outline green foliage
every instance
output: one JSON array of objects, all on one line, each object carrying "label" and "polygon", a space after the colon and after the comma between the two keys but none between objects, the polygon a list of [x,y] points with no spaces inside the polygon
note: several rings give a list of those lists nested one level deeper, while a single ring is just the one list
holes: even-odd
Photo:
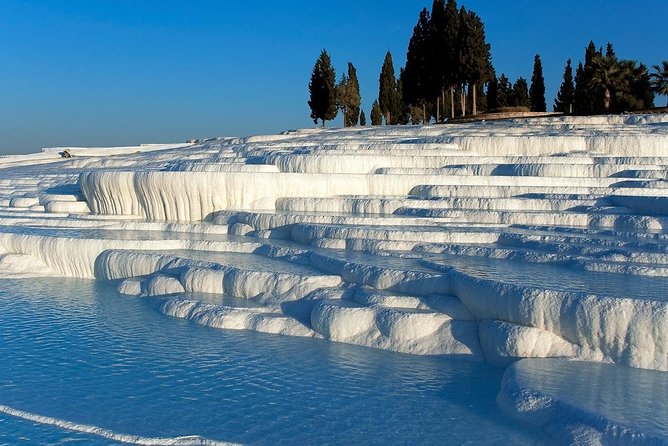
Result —
[{"label": "green foliage", "polygon": [[403,79],[403,99],[406,104],[412,104],[417,105],[426,102],[427,94],[427,73],[426,62],[427,40],[429,36],[430,20],[430,15],[427,9],[424,7],[420,14],[419,19],[414,29],[408,45],[407,58]]},{"label": "green foliage", "polygon": [[498,107],[494,107],[497,108],[511,106],[515,104],[513,90],[512,86],[509,80],[503,72],[497,81],[497,95]]},{"label": "green foliage", "polygon": [[455,0],[449,0],[446,6],[443,0],[433,0],[425,51],[426,86],[426,98],[435,101],[445,87],[456,84],[457,79],[457,39],[458,27],[457,6]]},{"label": "green foliage", "polygon": [[500,106],[499,102],[498,85],[498,81],[495,76],[487,83],[487,92],[486,96],[487,100],[487,110],[498,109]]},{"label": "green foliage", "polygon": [[397,84],[396,98],[397,104],[397,112],[396,123],[401,125],[405,125],[409,123],[410,119],[410,107],[403,99],[403,87],[404,71],[405,71],[402,67],[400,70],[400,75]]},{"label": "green foliage", "polygon": [[416,125],[418,125],[422,123],[423,117],[423,111],[422,107],[416,106],[411,106],[410,109],[410,116],[411,124]]},{"label": "green foliage", "polygon": [[[530,105],[531,111],[538,112],[545,112],[547,109],[545,97],[545,83],[543,75],[543,69],[541,60],[538,54],[535,56],[534,63],[533,72],[529,94],[530,98]],[[519,103],[516,105],[525,105]]]},{"label": "green foliage", "polygon": [[310,99],[307,103],[311,109],[311,117],[316,125],[320,119],[324,128],[326,120],[331,120],[335,118],[337,113],[337,108],[335,79],[336,77],[334,69],[331,64],[331,60],[327,52],[323,49],[313,69],[309,85]]},{"label": "green foliage", "polygon": [[564,71],[563,80],[554,102],[554,111],[569,114],[574,101],[574,95],[573,72],[571,59],[568,59]]},{"label": "green foliage", "polygon": [[644,64],[639,64],[632,69],[633,74],[631,84],[631,90],[630,94],[640,100],[641,104],[643,104],[639,107],[645,109],[654,107],[654,91],[652,87],[651,76],[647,68]]},{"label": "green foliage", "polygon": [[487,101],[487,97],[484,90],[484,85],[481,83],[476,85],[476,112],[485,112],[488,108]]},{"label": "green foliage", "polygon": [[608,42],[606,46],[606,54],[605,52],[606,57],[612,58],[613,59],[617,59],[616,54],[614,50],[613,46],[611,42]]},{"label": "green foliage", "polygon": [[603,99],[604,93],[597,88],[593,87],[594,68],[593,63],[596,58],[601,56],[602,52],[596,49],[594,42],[590,40],[585,52],[585,59],[582,72],[579,77],[576,70],[576,80],[574,106],[575,113],[585,115],[589,114],[600,113],[604,107],[604,103]]},{"label": "green foliage", "polygon": [[587,112],[586,106],[588,97],[588,92],[585,79],[585,74],[583,64],[580,62],[577,67],[575,77],[574,98],[573,102],[574,108],[574,112],[577,114],[586,114]]},{"label": "green foliage", "polygon": [[367,125],[365,112],[362,109],[360,112],[359,121],[359,125],[363,127]]},{"label": "green foliage", "polygon": [[651,86],[650,75],[645,64],[638,64],[637,62],[628,60],[623,60],[618,63],[622,66],[622,71],[626,73],[629,77],[628,82],[628,88],[617,90],[614,97],[613,108],[616,111],[648,109],[654,107],[654,93]]},{"label": "green foliage", "polygon": [[371,125],[374,126],[378,126],[382,125],[383,115],[379,104],[377,100],[373,103],[371,110]]},{"label": "green foliage", "polygon": [[[437,99],[444,117],[452,108],[451,92],[457,88],[461,96],[462,104],[453,104],[461,110],[467,91],[466,84],[471,98],[470,104],[478,105],[486,103],[481,86],[495,77],[491,62],[491,51],[485,37],[484,26],[479,16],[472,11],[468,11],[464,8],[458,9],[456,0],[433,0],[431,12],[424,8],[421,12],[408,46],[405,74],[402,78],[403,107],[400,113],[403,121],[406,110],[413,106],[422,107],[428,117],[435,116]],[[385,108],[381,102],[381,107],[385,113]],[[474,113],[478,107],[473,107]]]},{"label": "green foliage", "polygon": [[337,94],[337,107],[343,111],[344,127],[349,127],[357,125],[360,109],[361,98],[359,90],[359,85],[356,70],[352,63],[348,63],[348,73],[343,75],[341,80],[337,86],[336,90]]},{"label": "green foliage", "polygon": [[397,96],[397,86],[391,53],[387,51],[379,78],[379,97],[378,102],[382,113],[388,125],[393,125],[398,123],[399,113],[400,113],[399,100]]},{"label": "green foliage", "polygon": [[444,82],[443,86],[452,86],[458,83],[461,72],[460,67],[458,67],[459,61],[459,34],[461,25],[459,21],[459,11],[456,0],[448,0],[445,5],[443,14],[444,22],[440,31],[442,34],[441,40],[444,52],[442,72],[442,77]]},{"label": "green foliage", "polygon": [[474,11],[468,11],[462,6],[459,16],[458,48],[459,78],[461,84],[468,84],[471,97],[469,103],[474,105],[471,110],[473,114],[477,114],[477,106],[478,86],[485,82],[489,81],[493,74],[493,69],[491,63],[491,47],[486,41],[484,26],[479,16]]},{"label": "green foliage", "polygon": [[613,53],[602,56],[599,52],[592,61],[592,75],[589,81],[589,86],[591,90],[601,92],[603,96],[604,110],[606,113],[611,111],[612,101],[616,91],[627,91],[629,87],[629,79],[630,75],[628,66],[619,63]]},{"label": "green foliage", "polygon": [[607,43],[605,55],[601,49],[597,50],[594,43],[590,42],[586,50],[584,65],[580,62],[575,76],[574,111],[579,114],[612,113],[642,109],[653,107],[654,97],[652,90],[652,79],[645,66],[634,61],[618,59],[611,43]]},{"label": "green foliage", "polygon": [[654,72],[650,75],[651,81],[651,85],[654,91],[659,94],[664,95],[668,95],[668,60],[663,60],[660,65],[654,65],[653,68]]},{"label": "green foliage", "polygon": [[531,105],[529,97],[529,92],[528,85],[526,79],[519,77],[513,86],[512,102],[507,105],[513,106],[526,107],[530,107]]}]

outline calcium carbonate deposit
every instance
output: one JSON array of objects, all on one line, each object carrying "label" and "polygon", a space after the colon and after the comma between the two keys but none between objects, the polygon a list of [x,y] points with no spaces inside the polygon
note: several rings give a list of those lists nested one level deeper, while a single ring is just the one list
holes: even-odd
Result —
[{"label": "calcium carbonate deposit", "polygon": [[[604,411],[591,398],[576,408],[559,398],[558,385],[567,386],[569,379],[537,379],[555,369],[562,374],[587,375],[587,363],[601,375],[629,371],[663,393],[652,413],[666,415],[668,349],[668,115],[651,115],[549,118],[418,127],[391,127],[291,131],[278,135],[208,139],[191,144],[155,145],[107,149],[57,148],[33,155],[0,157],[0,277],[68,276],[112,281],[120,294],[137,297],[164,296],[159,310],[166,315],[217,328],[319,338],[418,355],[443,355],[508,367],[499,401],[506,410],[576,444],[667,444],[666,420],[647,429],[620,411]],[[239,299],[214,299],[212,295],[242,298],[249,304],[236,305]],[[548,390],[538,388],[547,382],[555,384]],[[59,156],[66,149],[72,157]]]}]

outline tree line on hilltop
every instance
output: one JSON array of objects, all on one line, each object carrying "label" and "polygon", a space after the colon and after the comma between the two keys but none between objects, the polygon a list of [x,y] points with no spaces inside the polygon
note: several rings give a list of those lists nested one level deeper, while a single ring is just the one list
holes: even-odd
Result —
[{"label": "tree line on hilltop", "polygon": [[[380,72],[378,97],[373,103],[370,114],[371,125],[417,124],[442,121],[458,116],[505,110],[543,112],[547,111],[542,61],[539,54],[535,56],[531,80],[520,77],[513,82],[504,74],[497,76],[491,60],[491,46],[486,40],[484,24],[475,12],[457,4],[456,0],[434,0],[431,11],[423,7],[408,44],[406,63],[396,76],[391,53],[387,52]],[[668,60],[653,67],[654,73],[650,74],[646,66],[635,61],[618,59],[610,42],[604,52],[591,41],[585,51],[584,63],[579,63],[574,76],[572,62],[568,60],[564,69],[563,80],[553,106],[555,112],[584,115],[646,109],[654,106],[654,93],[668,95]],[[341,110],[345,126],[366,125],[366,116],[361,107],[361,96],[355,67],[349,61],[346,73],[336,83],[336,74],[327,51],[323,50],[315,63],[309,85],[311,117],[316,124],[334,119]]]}]

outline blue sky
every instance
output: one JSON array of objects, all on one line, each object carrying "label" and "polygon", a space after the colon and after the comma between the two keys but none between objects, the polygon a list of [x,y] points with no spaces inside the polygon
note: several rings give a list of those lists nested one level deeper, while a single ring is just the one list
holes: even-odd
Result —
[{"label": "blue sky", "polygon": [[[422,7],[430,7],[431,0],[300,1],[249,1],[3,0],[0,7],[0,153],[34,152],[45,146],[76,145],[117,145],[150,142],[173,142],[198,137],[271,133],[293,128],[314,126],[309,117],[307,85],[313,65],[321,49],[327,49],[340,75],[350,60],[357,68],[366,115],[378,91],[378,76],[385,52],[391,50],[397,71],[404,64],[407,44]],[[558,88],[566,59],[580,60],[590,39],[603,46],[611,40],[619,57],[635,59],[652,66],[668,56],[668,40],[664,37],[668,3],[662,0],[643,2],[608,0],[538,2],[530,0],[498,1],[469,0],[462,4],[476,11],[485,23],[497,74],[530,78],[535,53],[543,58],[549,107]],[[665,97],[656,101],[663,106]]]}]

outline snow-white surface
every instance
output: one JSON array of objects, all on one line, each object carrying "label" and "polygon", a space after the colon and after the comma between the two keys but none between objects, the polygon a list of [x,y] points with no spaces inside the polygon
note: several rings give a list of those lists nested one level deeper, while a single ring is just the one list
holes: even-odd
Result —
[{"label": "snow-white surface", "polygon": [[436,126],[297,131],[243,138],[218,138],[187,144],[110,148],[67,148],[72,158],[58,157],[64,148],[47,149],[38,155],[0,157],[0,277],[69,276],[111,281],[124,296],[161,298],[160,312],[212,327],[327,339],[412,354],[445,355],[506,366],[521,358],[562,357],[660,371],[668,371],[668,140],[667,115],[546,118]]}]

